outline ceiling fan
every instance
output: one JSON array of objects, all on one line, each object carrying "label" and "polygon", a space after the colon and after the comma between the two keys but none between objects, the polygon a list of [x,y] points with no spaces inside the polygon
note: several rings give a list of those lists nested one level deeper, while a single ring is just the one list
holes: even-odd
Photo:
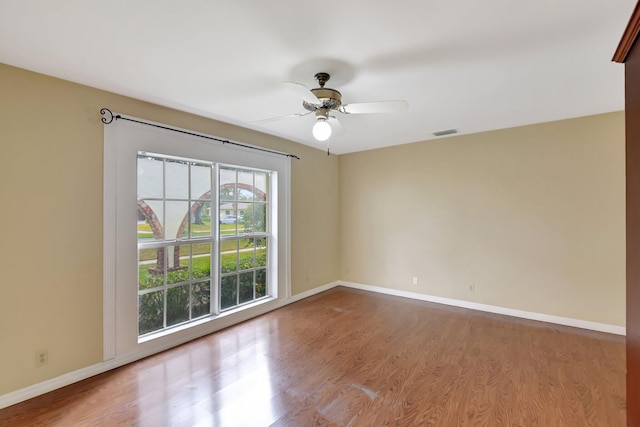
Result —
[{"label": "ceiling fan", "polygon": [[361,114],[402,112],[408,110],[408,103],[403,100],[370,102],[343,104],[341,92],[324,86],[330,78],[330,74],[323,72],[319,72],[314,76],[320,86],[311,90],[299,83],[293,82],[283,82],[303,99],[302,105],[308,112],[286,115],[257,121],[252,123],[262,123],[292,117],[301,117],[315,112],[316,122],[313,126],[312,133],[315,139],[319,141],[326,141],[332,135],[332,126],[338,130],[342,129],[340,122],[330,113],[337,112],[344,114]]}]

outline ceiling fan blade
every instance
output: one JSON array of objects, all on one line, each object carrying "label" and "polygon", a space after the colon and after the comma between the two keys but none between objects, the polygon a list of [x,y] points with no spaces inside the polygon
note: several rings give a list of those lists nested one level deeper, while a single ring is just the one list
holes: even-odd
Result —
[{"label": "ceiling fan blade", "polygon": [[300,117],[305,116],[312,113],[312,111],[308,111],[310,112],[292,114],[274,117],[259,120],[250,122],[248,123],[253,124],[266,123],[283,119],[294,117]]},{"label": "ceiling fan blade", "polygon": [[289,89],[297,94],[301,98],[308,103],[313,104],[323,104],[313,93],[310,89],[303,85],[298,83],[289,81],[283,82]]},{"label": "ceiling fan blade", "polygon": [[403,100],[396,100],[394,101],[386,101],[370,102],[347,104],[341,107],[340,111],[346,114],[359,114],[382,113],[405,112],[408,108],[408,103]]}]

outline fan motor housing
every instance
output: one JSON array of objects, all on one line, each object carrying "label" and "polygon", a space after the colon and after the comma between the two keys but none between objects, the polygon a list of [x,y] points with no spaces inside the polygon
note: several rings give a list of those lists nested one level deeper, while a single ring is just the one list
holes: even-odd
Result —
[{"label": "fan motor housing", "polygon": [[336,90],[328,88],[316,88],[310,90],[323,104],[320,106],[303,101],[303,107],[309,111],[314,111],[320,108],[323,108],[331,110],[336,110],[340,108],[341,104],[341,93]]}]

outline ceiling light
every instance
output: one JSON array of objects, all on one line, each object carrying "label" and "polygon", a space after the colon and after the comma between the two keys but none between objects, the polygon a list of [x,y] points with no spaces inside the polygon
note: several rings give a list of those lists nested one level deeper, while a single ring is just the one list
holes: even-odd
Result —
[{"label": "ceiling light", "polygon": [[312,133],[314,138],[319,141],[325,141],[331,136],[332,130],[330,125],[325,118],[318,118],[312,129]]}]

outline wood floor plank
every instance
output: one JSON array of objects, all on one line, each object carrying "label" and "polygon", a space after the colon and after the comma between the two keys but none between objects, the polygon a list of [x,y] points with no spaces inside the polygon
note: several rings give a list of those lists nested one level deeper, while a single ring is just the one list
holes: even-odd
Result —
[{"label": "wood floor plank", "polygon": [[154,356],[5,409],[0,410],[0,426],[230,426],[235,427],[290,426],[624,426],[626,418],[625,383],[625,349],[623,337],[338,287],[243,323]]}]

